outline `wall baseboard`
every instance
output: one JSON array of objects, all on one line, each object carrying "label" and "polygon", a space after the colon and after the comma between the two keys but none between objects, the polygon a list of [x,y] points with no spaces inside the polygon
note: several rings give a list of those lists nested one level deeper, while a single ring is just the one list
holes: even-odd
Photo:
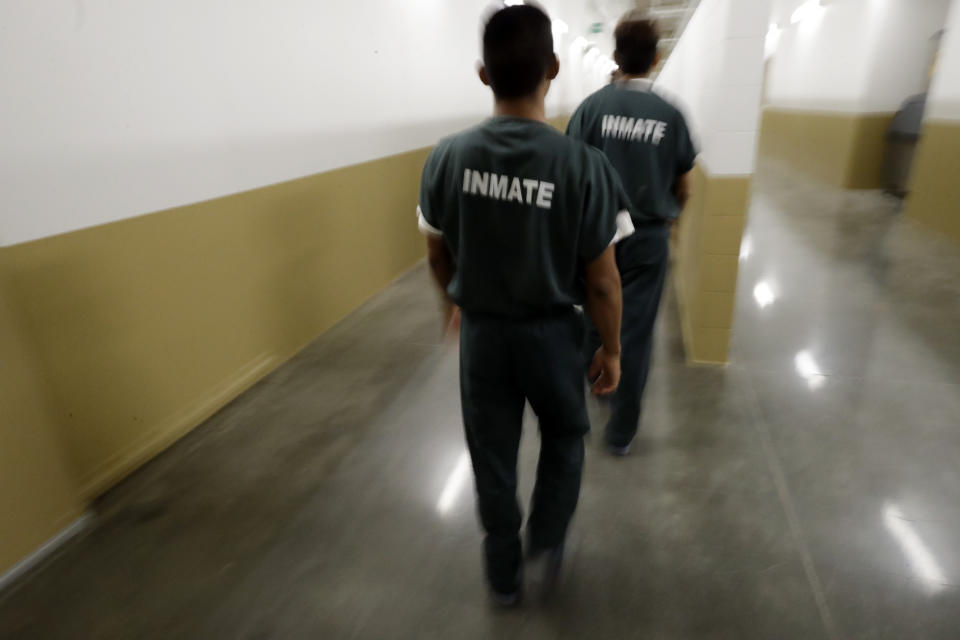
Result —
[{"label": "wall baseboard", "polygon": [[86,512],[40,546],[34,551],[14,565],[0,576],[0,597],[19,580],[53,554],[62,546],[70,540],[85,531],[92,523],[94,518],[90,512]]},{"label": "wall baseboard", "polygon": [[101,494],[194,429],[277,367],[285,358],[269,354],[263,354],[243,367],[218,387],[203,395],[203,400],[188,408],[177,413],[100,466],[91,476],[83,481],[80,490],[81,496],[86,499],[93,499]]}]

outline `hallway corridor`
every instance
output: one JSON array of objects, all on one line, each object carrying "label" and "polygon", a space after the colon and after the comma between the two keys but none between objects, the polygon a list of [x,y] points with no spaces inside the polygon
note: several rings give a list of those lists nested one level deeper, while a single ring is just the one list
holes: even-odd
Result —
[{"label": "hallway corridor", "polygon": [[[954,640],[960,636],[960,293],[960,249],[897,215],[895,203],[875,192],[842,192],[811,183],[761,159],[741,261],[731,365],[722,369],[685,366],[672,295],[660,322],[642,432],[629,458],[606,456],[597,437],[604,410],[595,404],[584,481],[561,587],[547,604],[531,598],[517,611],[492,611],[480,576],[480,540],[459,412],[456,350],[439,342],[438,304],[425,267],[413,270],[101,500],[93,529],[0,598],[0,639],[357,638],[826,639]],[[529,418],[521,456],[523,502],[530,494],[537,442],[533,416]]]}]

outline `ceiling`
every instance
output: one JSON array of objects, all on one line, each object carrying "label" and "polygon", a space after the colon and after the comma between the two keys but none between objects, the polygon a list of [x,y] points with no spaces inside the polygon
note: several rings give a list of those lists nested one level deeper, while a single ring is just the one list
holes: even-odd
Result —
[{"label": "ceiling", "polygon": [[661,30],[661,66],[669,56],[700,0],[591,0],[592,8],[605,24],[611,34],[617,22],[626,11],[633,9],[637,9],[648,14],[658,22]]},{"label": "ceiling", "polygon": [[699,3],[699,0],[635,0],[636,7],[647,12],[658,21],[661,31],[661,65],[669,56]]}]

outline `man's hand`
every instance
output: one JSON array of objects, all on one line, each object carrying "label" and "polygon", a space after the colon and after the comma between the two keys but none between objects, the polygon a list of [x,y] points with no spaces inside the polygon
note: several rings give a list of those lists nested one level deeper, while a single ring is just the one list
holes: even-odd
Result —
[{"label": "man's hand", "polygon": [[428,262],[432,274],[438,287],[441,296],[443,307],[443,334],[445,339],[453,341],[459,336],[460,320],[460,308],[451,301],[448,296],[448,288],[453,277],[455,266],[448,247],[443,236],[434,234],[426,236]]},{"label": "man's hand", "polygon": [[454,341],[458,338],[460,330],[461,314],[460,307],[448,301],[445,308],[444,321],[444,330],[446,339],[450,341]]},{"label": "man's hand", "polygon": [[618,386],[621,373],[619,353],[612,354],[607,352],[604,347],[600,347],[595,354],[589,370],[589,378],[593,382],[592,389],[593,395],[604,396],[614,393]]}]

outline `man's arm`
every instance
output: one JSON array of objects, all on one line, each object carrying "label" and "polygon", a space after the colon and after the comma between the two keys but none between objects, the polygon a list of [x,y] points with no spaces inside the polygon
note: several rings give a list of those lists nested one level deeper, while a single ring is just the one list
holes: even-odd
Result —
[{"label": "man's arm", "polygon": [[428,262],[432,275],[440,290],[444,306],[445,325],[448,329],[452,329],[457,320],[457,309],[448,296],[448,288],[454,274],[455,268],[452,256],[443,236],[429,233],[426,237]]},{"label": "man's arm", "polygon": [[597,395],[607,395],[613,393],[619,384],[620,374],[620,335],[622,308],[622,296],[620,275],[616,264],[614,247],[610,246],[601,255],[586,266],[587,302],[587,309],[600,336],[602,344],[596,353],[590,368],[590,377],[593,382],[593,393]]},{"label": "man's arm", "polygon": [[447,299],[447,289],[452,279],[454,271],[453,260],[443,236],[430,234],[426,236],[428,262],[434,279],[439,287],[444,298]]}]

